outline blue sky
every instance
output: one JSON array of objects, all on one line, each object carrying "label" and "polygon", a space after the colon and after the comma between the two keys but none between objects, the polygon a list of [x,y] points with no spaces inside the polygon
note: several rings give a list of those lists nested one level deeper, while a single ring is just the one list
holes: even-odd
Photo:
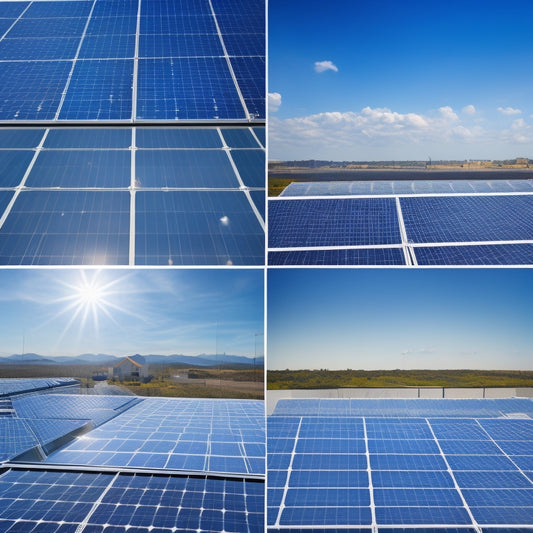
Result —
[{"label": "blue sky", "polygon": [[329,3],[318,0],[269,0],[269,123],[270,159],[402,160],[409,159],[500,159],[520,156],[532,158],[533,128],[533,34],[530,23],[533,18],[533,3],[529,0],[449,0],[445,2],[422,0],[333,0]]},{"label": "blue sky", "polygon": [[60,356],[87,353],[103,353],[116,355],[181,353],[191,355],[215,352],[250,356],[263,355],[263,271],[235,269],[163,270],[158,269],[98,270],[13,269],[0,271],[0,357],[22,352],[23,338],[25,352]]},{"label": "blue sky", "polygon": [[268,272],[268,342],[267,365],[269,369],[301,368],[356,369],[452,369],[456,368],[533,370],[533,270],[527,269],[311,269],[273,269]]}]

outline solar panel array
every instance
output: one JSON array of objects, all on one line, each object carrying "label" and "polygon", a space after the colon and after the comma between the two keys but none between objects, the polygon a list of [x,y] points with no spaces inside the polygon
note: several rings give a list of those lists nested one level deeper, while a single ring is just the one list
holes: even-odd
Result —
[{"label": "solar panel array", "polygon": [[268,421],[268,465],[267,522],[269,531],[406,531],[519,532],[533,527],[533,420],[533,400],[346,400],[281,400]]},{"label": "solar panel array", "polygon": [[160,0],[71,0],[27,2],[0,2],[0,265],[264,265],[265,171],[265,4],[263,0]]},{"label": "solar panel array", "polygon": [[446,181],[334,182],[291,183],[280,197],[269,199],[269,265],[518,265],[533,264],[533,180],[471,181]]},{"label": "solar panel array", "polygon": [[20,394],[26,394],[34,392],[41,394],[46,391],[55,392],[63,390],[64,388],[79,387],[80,382],[73,378],[0,378],[0,397],[8,397]]},{"label": "solar panel array", "polygon": [[23,531],[69,533],[123,532],[148,533],[202,532],[259,533],[264,531],[265,437],[264,403],[259,401],[140,398],[113,396],[50,395],[42,397],[32,396],[11,398],[13,416],[0,418],[0,461],[5,461],[0,476],[0,530],[12,533]]}]

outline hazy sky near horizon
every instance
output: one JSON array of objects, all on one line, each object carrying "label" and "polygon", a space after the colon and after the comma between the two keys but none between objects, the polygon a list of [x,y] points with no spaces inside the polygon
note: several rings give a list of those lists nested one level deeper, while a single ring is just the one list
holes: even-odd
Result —
[{"label": "hazy sky near horizon", "polygon": [[269,0],[269,159],[274,160],[300,159],[355,160],[500,159],[533,156],[531,145],[533,141],[533,34],[531,27],[533,4],[530,0],[449,0],[445,2],[381,0],[290,0]]},{"label": "hazy sky near horizon", "polygon": [[533,370],[533,270],[529,269],[273,269],[268,272],[268,347],[267,368],[272,369],[424,369],[500,369]]},{"label": "hazy sky near horizon", "polygon": [[115,355],[150,354],[167,355],[177,353],[192,355],[215,352],[249,356],[263,355],[264,275],[262,270],[224,269],[127,269],[86,270],[82,269],[9,269],[0,271],[0,357],[21,353],[23,344],[25,353],[55,356],[77,355],[84,353],[103,353]]}]

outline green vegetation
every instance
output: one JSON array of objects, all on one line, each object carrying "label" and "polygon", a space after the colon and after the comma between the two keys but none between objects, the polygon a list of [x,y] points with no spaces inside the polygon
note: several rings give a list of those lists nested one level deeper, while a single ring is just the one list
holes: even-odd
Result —
[{"label": "green vegetation", "polygon": [[455,388],[468,387],[533,387],[533,371],[488,371],[466,370],[401,370],[379,371],[349,370],[293,370],[267,371],[267,388],[271,390],[288,389],[317,389],[371,387],[375,388],[398,387],[451,387]]},{"label": "green vegetation", "polygon": [[262,368],[253,370],[242,370],[220,369],[205,368],[199,369],[188,369],[188,379],[218,379],[242,382],[262,382],[264,378],[264,373]]},{"label": "green vegetation", "polygon": [[268,178],[268,196],[272,197],[273,196],[279,196],[284,189],[291,183],[296,180],[293,178]]}]

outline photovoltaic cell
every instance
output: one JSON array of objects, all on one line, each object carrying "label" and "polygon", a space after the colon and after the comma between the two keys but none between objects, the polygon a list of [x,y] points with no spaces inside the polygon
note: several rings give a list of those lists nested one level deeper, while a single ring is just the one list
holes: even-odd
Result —
[{"label": "photovoltaic cell", "polygon": [[396,244],[401,242],[400,233],[394,200],[377,198],[375,199],[349,199],[336,201],[324,199],[312,200],[269,201],[269,244],[271,248],[316,246],[336,246],[382,244]]},{"label": "photovoltaic cell", "polygon": [[222,142],[217,129],[188,128],[137,128],[136,143],[139,148],[157,148],[161,149],[180,148],[222,148]]},{"label": "photovoltaic cell", "polygon": [[27,168],[33,157],[33,152],[29,150],[0,150],[0,187],[15,187],[19,185],[25,173]]},{"label": "photovoltaic cell", "polygon": [[175,264],[220,264],[225,265],[260,264],[264,263],[264,236],[263,231],[256,217],[250,210],[250,205],[245,195],[240,192],[206,192],[184,191],[180,192],[137,192],[136,197],[136,264],[159,264],[164,265]]},{"label": "photovoltaic cell", "polygon": [[490,245],[472,245],[450,246],[416,247],[414,250],[418,265],[522,265],[533,264],[533,244],[492,244]]},{"label": "photovoltaic cell", "polygon": [[129,194],[121,192],[77,191],[28,191],[20,194],[0,231],[0,264],[124,264],[128,264],[129,226]]},{"label": "photovoltaic cell", "polygon": [[80,40],[79,37],[67,37],[63,38],[49,37],[42,37],[38,38],[7,38],[0,41],[0,60],[48,60],[71,59],[75,56]]},{"label": "photovoltaic cell", "polygon": [[520,240],[533,239],[533,223],[531,215],[533,208],[533,196],[467,196],[463,197],[405,198],[400,199],[408,239],[416,243],[509,240]]},{"label": "photovoltaic cell", "polygon": [[269,251],[268,256],[269,265],[405,265],[405,258],[401,248],[364,248],[362,249],[317,250],[285,251]]}]

